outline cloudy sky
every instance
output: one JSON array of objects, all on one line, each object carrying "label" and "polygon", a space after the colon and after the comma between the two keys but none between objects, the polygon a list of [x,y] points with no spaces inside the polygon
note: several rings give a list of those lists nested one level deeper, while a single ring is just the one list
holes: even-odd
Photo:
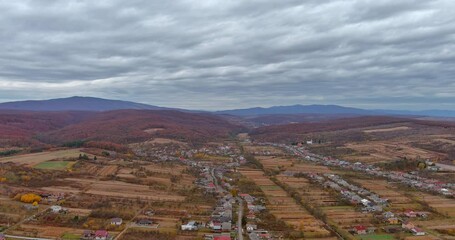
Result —
[{"label": "cloudy sky", "polygon": [[45,99],[78,95],[128,100],[163,106],[196,109],[223,109],[259,106],[298,104],[335,104],[367,108],[410,109],[455,109],[455,0],[335,0],[331,1],[309,0],[177,0],[111,1],[73,0],[58,1],[44,0],[0,1],[0,102],[30,99]]}]

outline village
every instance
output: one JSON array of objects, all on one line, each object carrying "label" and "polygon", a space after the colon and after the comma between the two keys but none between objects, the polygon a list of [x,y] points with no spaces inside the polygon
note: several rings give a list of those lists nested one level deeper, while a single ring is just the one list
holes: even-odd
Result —
[{"label": "village", "polygon": [[[388,171],[364,163],[345,161],[310,153],[304,146],[269,143],[252,143],[248,138],[243,141],[209,145],[199,148],[192,148],[180,143],[172,142],[132,145],[136,160],[120,160],[121,155],[111,152],[109,157],[91,149],[86,157],[76,158],[71,171],[37,170],[36,174],[61,174],[62,183],[54,186],[31,188],[27,182],[19,182],[12,186],[3,185],[3,202],[12,208],[19,209],[25,217],[17,218],[12,212],[0,208],[1,223],[3,227],[2,239],[14,239],[21,237],[28,239],[142,239],[145,235],[158,239],[196,239],[219,240],[250,239],[254,240],[322,238],[327,239],[357,239],[372,236],[383,236],[387,239],[399,239],[411,236],[436,237],[444,232],[426,226],[432,222],[451,218],[451,211],[447,214],[436,205],[417,199],[419,193],[439,196],[446,201],[444,206],[453,206],[454,185],[406,172]],[[403,193],[398,197],[381,188],[374,189],[365,185],[364,177],[389,181],[398,186],[414,189],[412,200],[402,200],[411,197]],[[27,169],[8,162],[3,169]],[[337,214],[350,214],[349,221],[344,223]],[[63,182],[70,183],[69,187],[62,187]],[[48,227],[48,232],[39,230]]]}]

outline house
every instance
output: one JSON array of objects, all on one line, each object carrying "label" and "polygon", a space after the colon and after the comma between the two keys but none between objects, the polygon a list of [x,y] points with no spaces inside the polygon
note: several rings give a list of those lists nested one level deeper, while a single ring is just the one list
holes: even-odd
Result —
[{"label": "house", "polygon": [[394,225],[399,224],[400,221],[399,220],[397,217],[391,217],[393,218],[388,218],[387,221],[389,224]]},{"label": "house", "polygon": [[365,226],[361,225],[357,226],[355,226],[354,229],[353,229],[356,234],[360,235],[367,234],[367,228]]},{"label": "house", "polygon": [[54,205],[50,207],[50,210],[54,213],[58,213],[64,209],[60,206],[58,205]]},{"label": "house", "polygon": [[123,221],[122,218],[113,218],[112,217],[111,222],[110,224],[114,226],[119,226],[121,225]]},{"label": "house", "polygon": [[404,216],[408,217],[409,218],[413,218],[417,217],[417,213],[411,210],[407,210],[409,211],[404,212]]},{"label": "house", "polygon": [[198,227],[195,221],[191,221],[186,224],[182,225],[181,226],[181,230],[184,231],[194,231],[198,230]]},{"label": "house", "polygon": [[256,218],[256,214],[255,216],[254,212],[249,212],[247,215],[247,219],[250,220],[255,220]]},{"label": "house", "polygon": [[37,208],[39,207],[32,204],[24,204],[23,207],[28,211],[39,209]]},{"label": "house", "polygon": [[408,230],[410,230],[416,227],[415,226],[413,223],[409,222],[406,222],[402,223],[402,228]]},{"label": "house", "polygon": [[257,225],[253,224],[246,224],[246,228],[247,232],[254,232],[252,231],[257,230]]},{"label": "house", "polygon": [[222,223],[218,222],[213,222],[212,226],[212,230],[214,231],[218,231],[217,232],[222,230]]},{"label": "house", "polygon": [[107,231],[105,230],[97,230],[95,233],[95,239],[98,240],[107,240],[109,237],[109,235]]},{"label": "house", "polygon": [[149,219],[141,219],[137,221],[136,222],[137,225],[148,226],[153,224],[153,221]]},{"label": "house", "polygon": [[145,213],[144,214],[148,216],[152,216],[156,213],[152,210],[147,210],[143,212]]},{"label": "house", "polygon": [[424,236],[426,233],[421,229],[416,227],[416,228],[411,229],[412,234],[416,236]]}]

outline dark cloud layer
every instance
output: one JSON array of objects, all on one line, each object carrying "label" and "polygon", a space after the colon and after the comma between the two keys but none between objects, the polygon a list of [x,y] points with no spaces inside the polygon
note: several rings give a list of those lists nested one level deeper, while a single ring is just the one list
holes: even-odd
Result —
[{"label": "dark cloud layer", "polygon": [[455,2],[451,0],[362,0],[316,1],[287,0],[273,1],[252,0],[244,1],[206,0],[139,1],[25,0],[23,1],[0,1],[0,101],[49,98],[81,95],[130,100],[164,106],[200,109],[222,109],[239,107],[296,104],[327,103],[372,108],[413,109],[436,108],[455,109],[455,23]]}]

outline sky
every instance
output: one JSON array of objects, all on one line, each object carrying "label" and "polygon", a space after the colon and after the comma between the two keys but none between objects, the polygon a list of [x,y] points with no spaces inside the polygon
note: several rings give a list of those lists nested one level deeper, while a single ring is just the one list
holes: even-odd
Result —
[{"label": "sky", "polygon": [[335,0],[331,1],[309,0],[174,0],[170,1],[154,0],[137,1],[133,0],[69,0],[61,1],[41,0],[0,1],[0,102],[34,99],[47,99],[74,96],[89,96],[133,101],[161,106],[194,109],[215,110],[261,106],[301,104],[334,104],[371,109],[402,109],[406,110],[443,109],[455,110],[455,0]]}]

